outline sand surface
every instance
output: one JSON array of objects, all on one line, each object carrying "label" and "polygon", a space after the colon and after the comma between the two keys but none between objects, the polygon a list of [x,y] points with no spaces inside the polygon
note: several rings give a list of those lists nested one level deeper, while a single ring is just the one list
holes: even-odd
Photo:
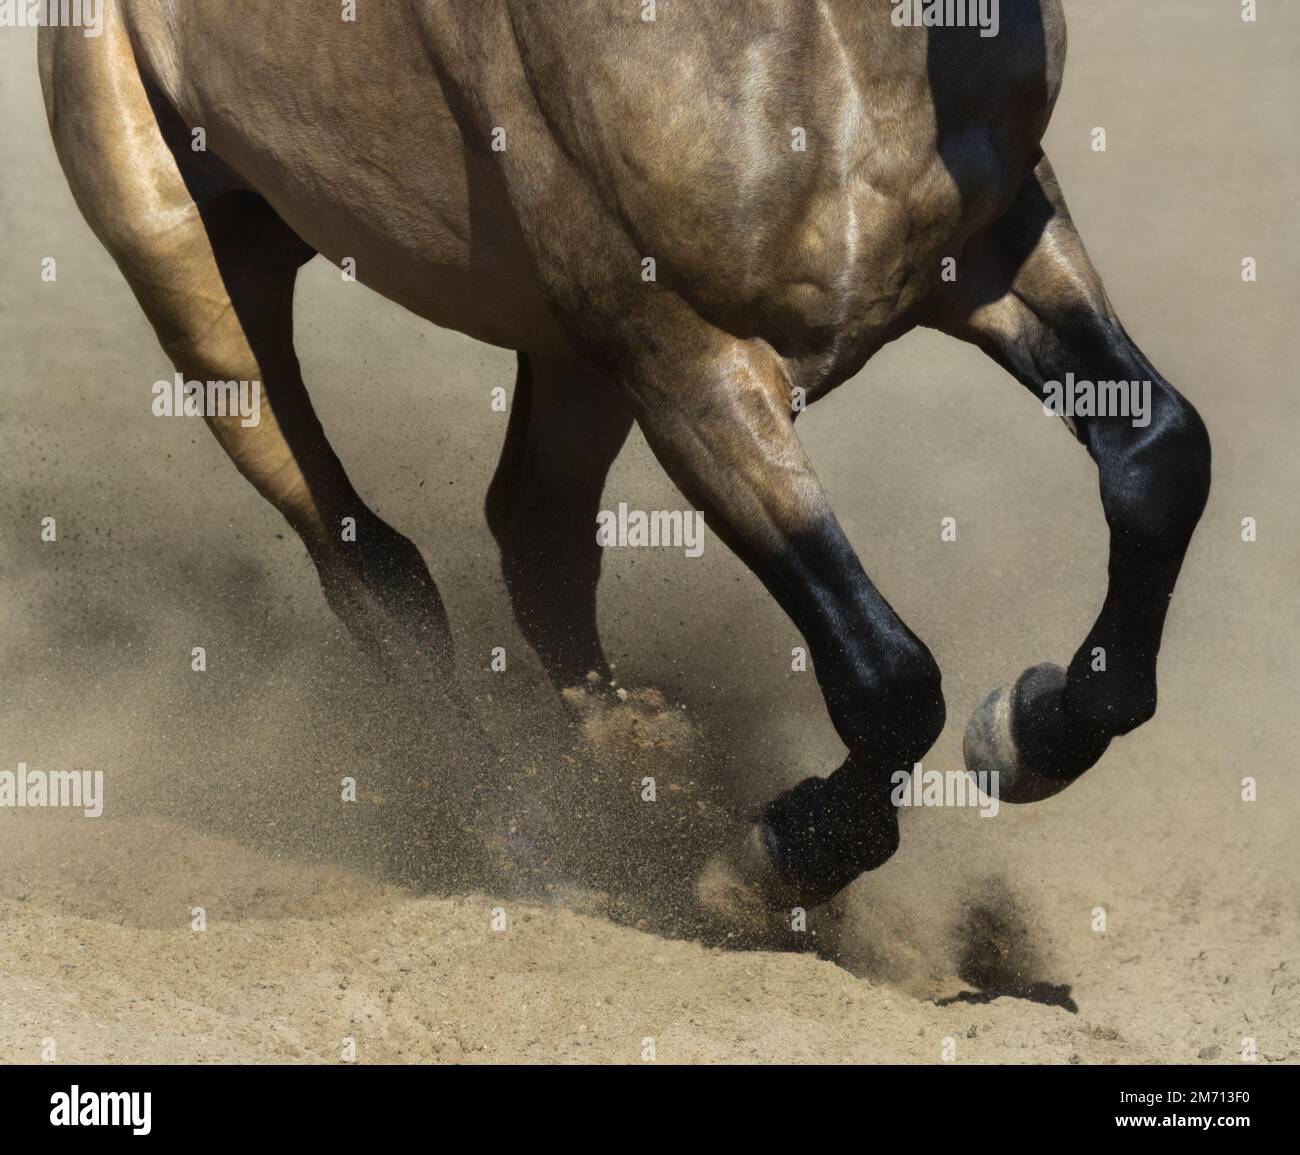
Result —
[{"label": "sand surface", "polygon": [[[1168,620],[1158,715],[1058,799],[985,818],[964,810],[906,812],[900,853],[772,950],[736,949],[691,911],[690,881],[733,821],[789,783],[837,766],[841,753],[811,676],[788,669],[795,633],[749,573],[716,542],[697,561],[654,549],[610,554],[600,600],[602,628],[622,682],[663,694],[661,716],[604,718],[597,743],[575,733],[512,624],[480,503],[505,429],[488,392],[513,383],[513,356],[418,322],[318,261],[303,272],[298,300],[299,349],[318,412],[363,496],[423,549],[454,622],[461,708],[450,711],[367,668],[327,609],[304,550],[195,423],[151,418],[148,385],[171,372],[119,274],[76,214],[44,128],[30,33],[0,29],[0,578],[0,765],[105,771],[104,817],[0,809],[0,1062],[69,1061],[342,1061],[349,1038],[360,1061],[646,1061],[821,1061],[939,1061],[950,1039],[958,1062],[1239,1062],[1242,1039],[1255,1039],[1259,1063],[1300,1058],[1300,785],[1296,773],[1300,454],[1295,453],[1300,135],[1295,119],[1300,6],[1264,3],[1260,25],[1242,25],[1235,0],[1069,0],[1072,62],[1047,147],[1126,327],[1204,415],[1215,443],[1215,487]],[[1039,660],[1065,661],[1084,635],[1104,591],[1106,535],[1092,465],[1066,434],[979,352],[921,332],[890,348],[800,422],[804,437],[867,570],[943,665],[950,723],[925,765],[957,770],[963,725],[984,694]],[[683,507],[637,435],[610,478],[607,505]],[[43,516],[58,518],[58,543],[38,540]],[[191,647],[208,649],[208,673],[190,672]],[[1259,283],[1240,282],[1244,256],[1259,260]],[[507,672],[488,669],[491,647],[507,647]],[[1108,128],[1109,152],[1090,151],[1095,125]],[[39,281],[43,257],[58,258],[57,282]],[[959,541],[940,542],[939,519],[952,516]],[[1258,542],[1241,541],[1241,518],[1257,519]],[[657,778],[657,802],[639,798],[645,775]],[[340,801],[345,777],[357,780],[358,801]]]}]

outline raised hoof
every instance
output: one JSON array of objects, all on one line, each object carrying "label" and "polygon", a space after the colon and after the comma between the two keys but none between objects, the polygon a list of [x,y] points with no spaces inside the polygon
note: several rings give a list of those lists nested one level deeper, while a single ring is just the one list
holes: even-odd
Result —
[{"label": "raised hoof", "polygon": [[1014,684],[994,690],[974,712],[965,731],[963,753],[967,770],[981,787],[992,795],[993,789],[985,775],[996,775],[996,794],[999,801],[1018,803],[1041,801],[1064,790],[1101,754],[1100,749],[1084,766],[1066,768],[1027,751],[1019,728],[1024,719],[1059,708],[1066,682],[1066,671],[1057,665],[1045,663],[1027,669]]}]

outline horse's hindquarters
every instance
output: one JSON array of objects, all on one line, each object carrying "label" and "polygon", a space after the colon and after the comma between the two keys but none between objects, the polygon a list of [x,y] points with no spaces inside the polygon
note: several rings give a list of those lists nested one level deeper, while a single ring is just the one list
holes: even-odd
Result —
[{"label": "horse's hindquarters", "polygon": [[[498,346],[558,353],[565,347],[538,290],[527,247],[512,210],[490,141],[470,141],[449,105],[410,4],[372,5],[357,22],[342,21],[336,4],[163,6],[156,0],[130,0],[122,6],[139,71],[173,109],[185,132],[174,152],[188,184],[220,191],[221,179],[259,193],[306,243],[365,285],[427,319]],[[193,147],[201,130],[201,152]]]}]

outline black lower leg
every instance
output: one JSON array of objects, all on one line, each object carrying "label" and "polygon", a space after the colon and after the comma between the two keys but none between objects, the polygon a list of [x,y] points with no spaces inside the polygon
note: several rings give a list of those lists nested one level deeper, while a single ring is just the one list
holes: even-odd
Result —
[{"label": "black lower leg", "polygon": [[522,357],[506,442],[486,503],[487,519],[501,551],[502,570],[517,624],[553,682],[561,688],[577,684],[591,671],[608,678],[609,671],[596,629],[596,591],[603,559],[595,538],[596,517],[607,472],[628,434],[632,419],[623,403],[574,363]]},{"label": "black lower leg", "polygon": [[1190,540],[1207,498],[1210,478],[1210,448],[1205,428],[1194,408],[1165,381],[1114,322],[1094,321],[1066,352],[1073,366],[1086,368],[1089,380],[1119,380],[1149,391],[1149,410],[1135,418],[1131,412],[1076,418],[1076,433],[1098,465],[1101,499],[1110,531],[1109,584],[1105,602],[1089,634],[1068,667],[1063,685],[1022,685],[1013,709],[1016,745],[1022,759],[1044,772],[1072,778],[1096,762],[1110,740],[1139,726],[1154,714],[1156,705],[1156,664],[1168,605]]},{"label": "black lower leg", "polygon": [[895,853],[899,840],[896,808],[891,800],[896,773],[911,769],[937,739],[946,718],[939,670],[927,647],[907,628],[870,581],[837,524],[833,529],[802,539],[798,547],[801,598],[792,598],[787,587],[773,590],[808,640],[829,714],[850,753],[845,762],[826,778],[808,778],[763,807],[759,825],[764,849],[783,882],[807,903],[828,899],[862,873],[879,867]]}]

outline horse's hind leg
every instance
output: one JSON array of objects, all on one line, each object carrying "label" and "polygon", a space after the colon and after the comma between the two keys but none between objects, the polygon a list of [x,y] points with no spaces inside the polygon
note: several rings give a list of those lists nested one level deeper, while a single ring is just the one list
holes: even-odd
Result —
[{"label": "horse's hind leg", "polygon": [[[311,407],[292,343],[292,298],[297,269],[313,254],[256,194],[233,189],[218,159],[182,147],[189,135],[166,104],[145,89],[120,22],[111,22],[97,41],[43,29],[41,40],[42,79],[56,148],[82,213],[119,265],[171,360],[186,380],[261,382],[260,420],[249,425],[241,415],[205,414],[207,424],[235,465],[301,536],[317,566],[327,599],[355,635],[383,650],[446,667],[451,652],[442,604],[417,549],[376,516],[356,494]],[[355,534],[345,532],[345,518],[355,519]]]},{"label": "horse's hind leg", "polygon": [[501,551],[502,568],[516,622],[557,688],[579,685],[591,671],[607,679],[610,673],[596,629],[596,591],[602,556],[595,535],[596,516],[607,473],[631,429],[632,415],[621,398],[576,361],[521,355],[506,440],[486,502],[487,521]]},{"label": "horse's hind leg", "polygon": [[[386,660],[407,660],[424,668],[431,663],[444,678],[450,673],[451,644],[442,602],[418,549],[371,510],[353,488],[312,407],[293,346],[292,301],[295,273],[304,255],[302,244],[258,196],[232,191],[201,207],[200,218],[215,269],[202,260],[180,296],[174,283],[162,308],[154,294],[160,272],[138,264],[127,273],[176,368],[189,379],[254,379],[262,381],[264,401],[261,422],[248,428],[237,418],[208,415],[206,422],[234,464],[300,535],[316,565],[327,602],[356,638]],[[212,325],[212,300],[224,288],[229,302]]]},{"label": "horse's hind leg", "polygon": [[[1057,793],[1098,760],[1113,737],[1129,732],[1152,716],[1156,705],[1156,664],[1167,607],[1191,536],[1208,497],[1211,452],[1206,431],[1194,407],[1163,379],[1120,326],[1071,221],[1049,163],[1043,158],[1006,217],[972,239],[962,257],[962,293],[936,319],[937,326],[980,345],[1042,399],[1045,383],[1067,381],[1150,383],[1149,408],[1134,415],[1131,390],[1127,413],[1075,416],[1071,428],[1098,465],[1102,504],[1110,531],[1109,589],[1097,620],[1066,670],[1044,664],[1026,671],[1013,686],[993,693],[971,720],[964,743],[968,769],[999,772],[1002,799],[1027,802]],[[1122,395],[1111,390],[1108,408]]]}]

